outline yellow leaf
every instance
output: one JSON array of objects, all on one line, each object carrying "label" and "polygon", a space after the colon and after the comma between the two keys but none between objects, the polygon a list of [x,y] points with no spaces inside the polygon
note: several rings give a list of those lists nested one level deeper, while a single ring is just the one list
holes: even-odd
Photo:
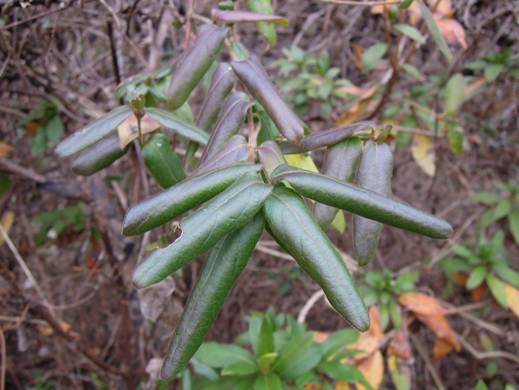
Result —
[{"label": "yellow leaf", "polygon": [[516,316],[519,317],[519,290],[508,284],[503,282],[505,289],[505,291],[509,308],[513,311]]},{"label": "yellow leaf", "polygon": [[350,390],[350,386],[349,386],[348,382],[344,381],[338,381],[335,386],[334,390]]},{"label": "yellow leaf", "polygon": [[[138,127],[138,122],[137,117],[132,113],[128,118],[123,121],[117,128],[121,147],[123,149],[130,143],[139,136]],[[144,115],[141,119],[141,133],[144,134],[150,133],[154,131],[160,127],[160,125],[150,117],[148,115]]]},{"label": "yellow leaf", "polygon": [[[371,386],[375,390],[379,388],[382,382],[384,371],[383,357],[380,351],[377,351],[370,356],[362,361],[358,364],[358,368],[363,374],[367,381]],[[357,390],[366,390],[365,386],[359,383],[356,383]]]},{"label": "yellow leaf", "polygon": [[357,341],[351,344],[349,348],[355,350],[363,351],[363,353],[360,353],[354,356],[354,360],[362,360],[368,357],[374,352],[378,350],[381,341],[383,337],[383,334],[378,310],[376,306],[371,306],[369,310],[370,324],[370,328],[365,332],[361,333]]},{"label": "yellow leaf", "polygon": [[333,220],[331,224],[340,234],[344,234],[344,233],[346,229],[346,222],[343,211],[339,210]]},{"label": "yellow leaf", "polygon": [[0,142],[0,158],[3,157],[7,156],[12,150],[13,148],[12,146],[6,143],[2,142]]},{"label": "yellow leaf", "polygon": [[285,156],[288,164],[295,167],[307,170],[313,172],[319,172],[312,158],[308,154],[304,153],[298,154],[291,154]]},{"label": "yellow leaf", "polygon": [[435,159],[434,144],[431,138],[427,136],[419,134],[415,134],[413,137],[413,140],[411,149],[412,155],[415,160],[425,173],[430,176],[434,176],[435,172]]},{"label": "yellow leaf", "polygon": [[[2,216],[0,220],[0,224],[5,232],[7,234],[8,234],[11,228],[15,218],[15,216],[14,212],[10,211],[6,211]],[[0,233],[0,246],[2,246],[4,242],[4,237]]]}]

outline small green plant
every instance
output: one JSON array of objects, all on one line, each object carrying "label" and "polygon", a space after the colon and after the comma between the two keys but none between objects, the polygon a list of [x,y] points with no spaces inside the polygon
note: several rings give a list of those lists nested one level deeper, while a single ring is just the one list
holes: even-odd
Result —
[{"label": "small green plant", "polygon": [[472,199],[489,207],[481,217],[479,223],[479,228],[484,229],[494,223],[503,219],[507,220],[510,231],[514,238],[515,242],[519,245],[519,183],[510,181],[512,182],[506,183],[498,182],[495,184],[498,190],[497,192],[481,192],[471,196]]},{"label": "small green plant", "polygon": [[508,262],[508,254],[503,244],[504,239],[504,235],[502,231],[497,231],[490,240],[483,236],[481,236],[477,245],[473,248],[460,245],[454,245],[451,249],[452,254],[441,261],[440,265],[447,274],[454,276],[454,273],[460,273],[468,275],[465,285],[465,289],[472,290],[485,283],[496,301],[506,308],[508,307],[507,300],[507,294],[501,281],[504,281],[513,286],[519,289],[519,274],[511,268]]},{"label": "small green plant", "polygon": [[39,246],[43,245],[50,238],[54,239],[69,229],[75,232],[80,232],[84,230],[86,225],[86,215],[83,205],[72,206],[54,210],[52,211],[41,212],[35,215],[33,219],[39,225],[39,229],[35,236],[35,243]]},{"label": "small green plant", "polygon": [[295,46],[283,49],[284,58],[273,61],[273,66],[277,67],[281,76],[278,82],[285,94],[290,97],[295,109],[299,114],[303,114],[307,112],[312,104],[318,104],[320,109],[320,115],[324,118],[330,117],[334,109],[341,107],[344,103],[346,97],[348,96],[343,87],[352,85],[348,80],[339,77],[340,72],[339,68],[334,67],[330,67],[329,58],[328,54],[325,52],[318,56],[310,54]]},{"label": "small green plant", "polygon": [[64,125],[60,116],[61,104],[55,99],[41,101],[36,108],[32,110],[29,114],[20,120],[17,125],[26,129],[29,134],[33,135],[31,146],[31,154],[34,156],[39,156],[43,154],[49,145],[53,144],[60,140],[64,133]]},{"label": "small green plant", "polygon": [[[249,330],[238,336],[234,344],[225,344],[214,342],[208,342],[203,344],[193,358],[191,366],[193,372],[192,389],[248,389],[263,390],[300,389],[310,384],[320,386],[324,389],[331,389],[335,381],[346,381],[352,383],[361,383],[370,388],[362,373],[355,367],[343,362],[344,358],[351,357],[360,352],[347,347],[358,339],[359,333],[351,329],[345,329],[329,335],[322,343],[315,342],[315,332],[307,331],[304,325],[296,322],[292,317],[284,314],[276,314],[269,310],[267,313],[254,312],[248,317]],[[183,376],[189,375],[184,372]]]},{"label": "small green plant", "polygon": [[500,74],[504,73],[516,78],[519,77],[519,68],[513,66],[513,61],[510,49],[506,49],[499,52],[490,54],[483,57],[482,59],[466,64],[465,68],[475,71],[482,71],[486,81],[490,83],[496,80]]},{"label": "small green plant", "polygon": [[362,295],[366,306],[377,305],[379,313],[382,330],[385,330],[391,322],[395,330],[401,327],[403,318],[398,301],[399,296],[403,293],[415,290],[415,284],[419,278],[419,273],[415,272],[407,272],[400,275],[395,278],[387,271],[372,271],[366,273],[364,279],[365,283],[360,289]]}]

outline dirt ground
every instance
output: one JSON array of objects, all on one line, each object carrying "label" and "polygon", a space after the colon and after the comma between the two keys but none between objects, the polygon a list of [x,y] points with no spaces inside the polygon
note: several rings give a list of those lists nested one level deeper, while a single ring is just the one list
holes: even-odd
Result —
[{"label": "dirt ground", "polygon": [[[121,235],[121,225],[126,208],[158,190],[152,179],[142,177],[134,150],[107,171],[84,179],[72,173],[67,162],[57,158],[50,147],[41,158],[30,155],[32,137],[15,124],[41,100],[56,96],[64,106],[62,115],[69,134],[118,104],[114,87],[133,74],[155,70],[162,62],[168,64],[182,49],[184,31],[171,28],[176,13],[184,15],[186,6],[175,0],[70,1],[34,1],[26,6],[17,2],[0,2],[0,126],[1,140],[15,147],[7,159],[0,159],[0,171],[9,173],[13,186],[0,200],[0,215],[10,209],[16,216],[9,234],[12,245],[0,245],[0,334],[7,389],[100,388],[103,382],[108,388],[129,389],[150,386],[146,369],[152,359],[161,357],[201,264],[195,261],[161,289],[146,293],[137,292],[130,281],[134,265],[145,256],[145,246],[165,230],[154,231],[150,236],[130,238]],[[425,260],[442,258],[450,244],[476,238],[476,218],[485,209],[467,198],[476,191],[493,190],[495,181],[519,180],[519,86],[516,79],[501,79],[463,106],[462,122],[468,141],[463,156],[454,156],[443,138],[436,143],[436,176],[428,177],[413,160],[409,147],[396,149],[393,189],[395,197],[447,219],[456,228],[453,240],[447,243],[430,240],[386,226],[374,267],[395,272],[407,267],[421,270],[420,289],[441,295],[448,281],[437,267],[427,267]],[[276,1],[276,12],[289,18],[291,26],[279,28],[279,45],[265,53],[266,44],[253,27],[239,27],[243,44],[258,54],[266,53],[261,61],[266,65],[281,55],[281,50],[296,41],[299,47],[311,52],[328,51],[331,63],[356,86],[370,82],[355,66],[352,44],[366,47],[384,38],[383,18],[372,15],[369,7],[341,5],[321,1]],[[250,311],[271,308],[296,315],[318,287],[300,272],[293,261],[258,249],[226,302],[208,338],[227,342],[246,329],[245,315]],[[456,56],[456,61],[479,58],[483,54],[510,47],[517,64],[519,51],[518,4],[514,1],[452,0],[455,16],[465,29],[469,48]],[[413,367],[413,389],[436,388],[427,364],[433,364],[446,389],[472,389],[476,378],[485,378],[487,360],[464,349],[437,362],[426,363],[416,351]],[[499,332],[492,333],[458,315],[449,318],[455,330],[470,342],[476,342],[484,331],[491,339],[496,349],[516,355],[519,348],[519,320],[485,297],[491,309],[476,313],[486,322],[498,326]],[[82,203],[87,215],[86,228],[78,232],[70,229],[39,247],[34,240],[38,227],[33,218],[39,213]],[[331,332],[347,324],[321,300],[311,309],[307,317],[308,328]],[[507,359],[497,359],[501,381],[519,385],[519,366]],[[425,49],[415,55],[415,65],[425,73],[442,69],[442,61],[432,61]],[[428,349],[432,348],[432,334],[416,321],[410,329]],[[315,131],[332,126],[340,111],[331,118],[305,118]],[[350,228],[345,236],[329,232],[341,250],[351,254]],[[506,241],[514,269],[519,269],[519,249],[508,234]],[[209,15],[210,1],[195,1],[197,15]],[[461,291],[450,303],[466,304],[471,298]],[[39,286],[29,281],[19,262],[25,263]],[[280,251],[265,234],[261,247]],[[483,123],[491,122],[496,131],[490,134],[482,132]],[[202,95],[199,90],[192,100],[195,113]],[[391,380],[386,380],[381,388],[392,388]],[[395,88],[407,88],[403,82]]]}]

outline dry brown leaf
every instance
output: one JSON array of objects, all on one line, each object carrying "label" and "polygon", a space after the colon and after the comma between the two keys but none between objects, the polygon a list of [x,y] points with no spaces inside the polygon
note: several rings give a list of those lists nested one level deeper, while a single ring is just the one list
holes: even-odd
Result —
[{"label": "dry brown leaf", "polygon": [[362,65],[363,49],[360,45],[354,44],[352,44],[352,46],[354,54],[354,63],[358,70],[362,71]]},{"label": "dry brown leaf", "polygon": [[[357,367],[362,373],[367,381],[375,390],[379,388],[382,382],[384,374],[384,366],[383,357],[380,351],[376,351],[375,353],[360,362]],[[366,390],[365,386],[359,383],[356,383],[357,390]]]},{"label": "dry brown leaf", "polygon": [[[121,147],[123,149],[131,142],[139,136],[138,127],[138,122],[137,117],[132,113],[128,118],[123,121],[117,128]],[[150,133],[154,131],[160,127],[160,125],[150,117],[146,113],[141,119],[141,130],[142,134]]]},{"label": "dry brown leaf", "polygon": [[14,147],[4,142],[0,142],[0,158],[2,157],[6,157],[12,150],[13,148]]},{"label": "dry brown leaf", "polygon": [[[5,211],[0,220],[0,224],[5,232],[7,234],[8,234],[11,228],[15,218],[15,216],[14,212],[10,211]],[[0,246],[2,246],[4,242],[4,236],[0,234]]]},{"label": "dry brown leaf", "polygon": [[321,390],[322,388],[323,387],[319,384],[308,383],[304,385],[305,390]]},{"label": "dry brown leaf", "polygon": [[450,343],[457,351],[461,351],[461,345],[449,323],[445,316],[441,315],[431,315],[427,316],[423,315],[417,315],[417,318],[425,324],[429,328],[439,337]]},{"label": "dry brown leaf", "polygon": [[436,315],[445,315],[446,311],[444,307],[440,303],[437,299],[428,295],[416,292],[409,292],[400,294],[399,301],[403,306],[412,311],[416,314],[425,316]]},{"label": "dry brown leaf", "polygon": [[418,134],[414,134],[411,149],[412,155],[414,159],[426,174],[430,176],[434,176],[436,167],[435,164],[435,153],[433,140],[429,137],[424,135]]},{"label": "dry brown leaf", "polygon": [[502,282],[505,288],[505,290],[508,306],[513,312],[518,318],[519,316],[519,290],[512,286],[504,282]]},{"label": "dry brown leaf", "polygon": [[453,279],[455,283],[462,287],[465,287],[468,276],[466,273],[454,272],[452,275]]},{"label": "dry brown leaf", "polygon": [[436,337],[434,345],[432,355],[434,360],[440,360],[452,351],[452,344],[448,341],[442,338],[438,337]]},{"label": "dry brown leaf", "polygon": [[379,84],[377,84],[365,91],[363,95],[345,112],[336,120],[336,126],[342,126],[350,124],[354,122],[365,112],[371,110],[374,106],[375,100],[374,102],[373,98],[379,87]]},{"label": "dry brown leaf", "polygon": [[478,301],[482,299],[482,298],[485,294],[487,290],[487,288],[486,283],[482,283],[477,287],[471,290],[471,296],[473,301]]}]

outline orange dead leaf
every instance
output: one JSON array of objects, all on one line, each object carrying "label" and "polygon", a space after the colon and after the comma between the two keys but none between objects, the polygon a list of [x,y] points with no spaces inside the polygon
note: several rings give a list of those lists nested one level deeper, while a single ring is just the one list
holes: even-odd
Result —
[{"label": "orange dead leaf", "polygon": [[354,63],[357,68],[357,69],[362,70],[362,63],[363,49],[360,45],[354,44],[352,44],[352,46],[354,54]]},{"label": "orange dead leaf", "polygon": [[7,156],[12,150],[13,148],[14,147],[4,142],[0,142],[0,158],[3,157]]},{"label": "orange dead leaf", "polygon": [[[54,334],[54,330],[48,323],[38,324],[37,328],[39,332],[42,336],[47,337],[51,336]],[[60,321],[59,324],[61,331],[65,333],[69,333],[71,329],[70,325],[64,321]]]},{"label": "orange dead leaf", "polygon": [[451,2],[450,0],[442,0],[438,2],[437,0],[428,0],[429,6],[431,7],[437,7],[434,9],[435,13],[445,16],[452,16],[453,14]]},{"label": "orange dead leaf", "polygon": [[[375,390],[379,388],[382,382],[383,377],[384,373],[384,368],[383,357],[380,351],[376,351],[375,353],[360,362],[357,367],[362,373],[368,382]],[[356,383],[357,390],[362,390],[367,389],[362,384]]]},{"label": "orange dead leaf", "polygon": [[461,351],[461,345],[458,340],[456,335],[450,325],[447,319],[442,315],[428,315],[430,316],[417,315],[418,319],[421,321],[429,328],[439,337],[450,343],[455,349],[457,351]]},{"label": "orange dead leaf", "polygon": [[514,313],[518,318],[519,316],[519,290],[512,286],[504,282],[502,282],[505,288],[505,290],[508,306]]},{"label": "orange dead leaf", "polygon": [[468,48],[465,31],[459,22],[453,19],[435,15],[435,19],[438,26],[442,34],[448,42],[453,43],[459,43],[464,49]]},{"label": "orange dead leaf", "polygon": [[364,353],[360,353],[353,358],[356,362],[362,360],[366,358],[378,349],[380,342],[383,337],[383,334],[378,310],[376,306],[371,306],[369,310],[370,324],[370,328],[365,332],[361,333],[357,341],[351,344],[350,349],[362,351]]},{"label": "orange dead leaf", "polygon": [[[121,147],[123,149],[131,142],[139,136],[138,127],[138,122],[137,117],[132,113],[128,118],[123,121],[117,128]],[[142,134],[151,133],[161,126],[148,115],[144,115],[141,119],[141,130]]]},{"label": "orange dead leaf", "polygon": [[473,301],[479,301],[483,297],[487,290],[486,284],[484,282],[477,287],[471,290],[471,296]]},{"label": "orange dead leaf", "polygon": [[439,360],[446,356],[446,355],[452,351],[452,344],[448,341],[439,337],[438,336],[435,340],[433,351],[432,355],[435,360]]},{"label": "orange dead leaf", "polygon": [[304,385],[305,390],[321,390],[322,388],[323,387],[319,384],[308,383]]},{"label": "orange dead leaf", "polygon": [[462,287],[465,287],[468,276],[467,274],[458,272],[454,272],[452,275],[453,279],[455,283]]},{"label": "orange dead leaf", "polygon": [[399,301],[403,306],[412,311],[416,314],[425,316],[438,315],[444,315],[446,311],[441,305],[439,301],[432,297],[428,295],[416,292],[406,292],[408,293],[400,294]]},{"label": "orange dead leaf", "polygon": [[352,106],[337,119],[336,124],[338,126],[342,126],[350,124],[354,122],[366,111],[372,107],[374,102],[373,98],[379,87],[379,84],[377,84],[367,90]]},{"label": "orange dead leaf", "polygon": [[38,128],[39,130],[40,124],[37,122],[33,121],[33,122],[28,123],[25,127],[26,132],[32,137],[36,135]]}]

